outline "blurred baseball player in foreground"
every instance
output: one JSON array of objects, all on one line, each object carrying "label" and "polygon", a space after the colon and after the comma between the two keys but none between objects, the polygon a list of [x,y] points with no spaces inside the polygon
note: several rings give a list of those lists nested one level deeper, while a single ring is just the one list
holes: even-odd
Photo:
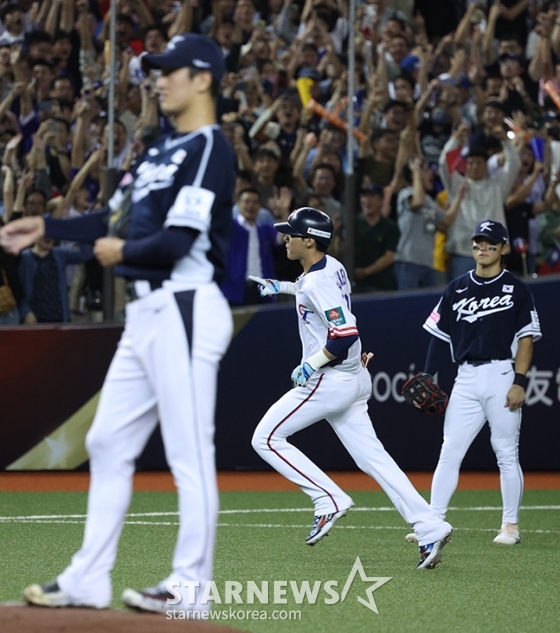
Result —
[{"label": "blurred baseball player in foreground", "polygon": [[[49,607],[82,606],[106,609],[111,603],[111,577],[118,541],[131,497],[135,462],[159,421],[166,454],[179,494],[180,527],[169,582],[211,581],[218,506],[214,456],[214,416],[218,365],[227,348],[233,331],[230,309],[217,284],[223,276],[231,219],[231,205],[235,174],[234,152],[215,121],[215,99],[224,68],[222,52],[211,39],[186,33],[172,38],[163,54],[147,54],[142,60],[148,67],[162,69],[157,84],[162,112],[174,118],[176,131],[160,138],[139,158],[133,171],[134,186],[129,234],[127,240],[105,236],[107,211],[66,221],[34,218],[7,224],[0,236],[2,246],[14,254],[44,235],[72,240],[95,241],[94,252],[103,266],[117,265],[117,274],[129,279],[126,326],[104,384],[96,416],[86,441],[90,459],[91,480],[84,543],[68,568],[51,583],[27,587],[23,594],[28,603]],[[126,589],[122,597],[127,606],[148,611],[167,611],[169,594],[164,582],[144,590]],[[200,605],[181,603],[172,607],[197,610]]]},{"label": "blurred baseball player in foreground", "polygon": [[405,520],[413,527],[419,543],[420,559],[417,568],[433,568],[440,562],[442,551],[452,532],[452,526],[437,517],[387,452],[377,437],[368,415],[367,404],[372,392],[372,381],[366,366],[370,355],[362,355],[359,334],[350,303],[350,286],[345,269],[337,260],[325,254],[333,236],[333,223],[327,215],[313,208],[302,208],[293,212],[286,222],[275,224],[276,229],[284,234],[288,259],[301,261],[304,272],[294,283],[252,277],[259,283],[263,294],[289,293],[296,296],[299,330],[303,348],[302,363],[291,373],[295,387],[270,408],[255,430],[252,443],[262,458],[311,497],[315,510],[313,525],[305,543],[313,545],[327,535],[337,520],[342,517],[353,504],[352,499],[309,459],[287,440],[292,434],[325,418],[330,424],[360,468],[378,481]]},{"label": "blurred baseball player in foreground", "polygon": [[[522,406],[526,397],[527,372],[531,365],[534,341],[541,337],[539,320],[530,291],[522,281],[503,268],[502,258],[509,250],[507,230],[500,222],[487,220],[477,225],[472,237],[472,247],[476,268],[452,281],[446,288],[442,297],[424,324],[424,328],[434,335],[429,346],[425,372],[434,376],[450,345],[453,360],[460,365],[445,415],[443,444],[431,488],[431,505],[438,517],[444,519],[451,498],[457,486],[460,466],[467,450],[488,419],[492,446],[498,461],[503,506],[502,525],[494,543],[512,546],[520,541],[518,525],[523,486],[523,477],[518,458],[518,448]],[[416,540],[412,534],[406,540]]]}]

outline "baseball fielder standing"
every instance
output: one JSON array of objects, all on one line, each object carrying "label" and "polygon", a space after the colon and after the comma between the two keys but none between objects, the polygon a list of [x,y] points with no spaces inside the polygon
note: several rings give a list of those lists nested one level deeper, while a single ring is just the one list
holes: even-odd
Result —
[{"label": "baseball fielder standing", "polygon": [[492,446],[498,461],[503,504],[502,527],[493,542],[512,546],[520,541],[518,523],[523,487],[523,477],[518,458],[518,446],[521,418],[521,408],[525,400],[526,376],[532,360],[533,342],[541,337],[539,321],[532,297],[526,285],[502,266],[502,258],[509,250],[506,228],[500,222],[487,220],[477,225],[472,237],[472,247],[476,268],[452,281],[445,290],[441,299],[424,324],[424,328],[434,335],[428,350],[425,372],[434,375],[449,343],[454,361],[460,364],[445,416],[443,445],[433,479],[431,493],[431,505],[439,518],[444,518],[451,498],[457,486],[460,466],[468,448],[487,420],[490,428]]},{"label": "baseball fielder standing", "polygon": [[294,433],[311,425],[324,418],[328,421],[359,467],[378,481],[405,520],[413,526],[420,546],[420,561],[417,568],[433,568],[440,562],[442,550],[452,532],[451,526],[436,516],[426,501],[421,497],[377,438],[367,411],[367,403],[372,393],[372,381],[366,367],[368,358],[362,361],[361,344],[355,318],[351,311],[350,286],[345,269],[337,260],[325,254],[333,236],[333,225],[329,216],[313,208],[302,208],[293,212],[286,222],[275,224],[276,229],[284,234],[288,259],[301,261],[304,272],[294,283],[252,277],[261,285],[261,292],[266,295],[281,292],[295,295],[298,315],[299,331],[303,348],[302,363],[291,373],[295,386],[270,408],[255,430],[252,444],[261,457],[311,497],[316,510],[311,531],[306,540],[306,544],[313,545],[327,535],[335,523],[353,504],[352,499],[309,459],[287,440]]},{"label": "baseball fielder standing", "polygon": [[[134,188],[128,239],[100,237],[106,233],[106,211],[68,221],[37,218],[12,223],[2,229],[1,244],[14,253],[44,234],[54,237],[95,242],[95,255],[104,266],[117,265],[117,273],[129,279],[126,327],[105,380],[95,419],[87,437],[91,477],[84,542],[68,568],[51,583],[27,587],[23,595],[29,603],[48,607],[83,606],[102,608],[111,605],[111,574],[117,545],[131,497],[134,465],[159,420],[167,459],[179,492],[180,527],[169,582],[211,581],[218,506],[213,444],[217,367],[227,348],[233,330],[230,310],[216,282],[222,278],[229,234],[235,167],[233,150],[215,122],[215,99],[224,68],[222,52],[214,42],[204,36],[184,34],[172,38],[163,54],[147,54],[142,60],[149,67],[162,69],[157,84],[162,112],[174,118],[177,130],[160,138],[140,157],[133,172]],[[153,588],[124,591],[123,600],[129,606],[148,611],[168,610],[165,580]],[[196,610],[200,605],[180,603],[177,607]]]}]

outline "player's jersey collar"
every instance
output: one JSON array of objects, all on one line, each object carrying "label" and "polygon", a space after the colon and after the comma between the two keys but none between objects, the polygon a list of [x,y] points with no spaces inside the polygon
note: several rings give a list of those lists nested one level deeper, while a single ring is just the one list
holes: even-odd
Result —
[{"label": "player's jersey collar", "polygon": [[490,278],[484,278],[477,275],[474,270],[470,271],[470,276],[473,282],[479,285],[487,285],[493,283],[501,278],[505,273],[507,269],[503,269],[497,276]]},{"label": "player's jersey collar", "polygon": [[308,273],[324,269],[326,267],[327,261],[327,257],[323,256],[321,259],[309,268]]},{"label": "player's jersey collar", "polygon": [[174,147],[191,139],[202,132],[207,129],[216,129],[220,127],[215,124],[210,124],[189,132],[181,132],[175,131],[171,132],[165,137],[164,144],[164,149],[168,150]]}]

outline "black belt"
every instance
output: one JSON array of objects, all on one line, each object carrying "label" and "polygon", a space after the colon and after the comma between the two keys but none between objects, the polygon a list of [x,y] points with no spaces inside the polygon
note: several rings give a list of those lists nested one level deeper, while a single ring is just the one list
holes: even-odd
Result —
[{"label": "black belt", "polygon": [[[134,301],[140,298],[143,295],[139,295],[135,284],[137,280],[130,280],[126,282],[125,288],[125,292],[126,296],[129,301]],[[151,279],[148,283],[151,291],[157,290],[162,287],[162,281],[151,281]]]},{"label": "black belt", "polygon": [[[472,360],[470,359],[465,361],[465,363],[471,365],[475,367],[488,364],[495,362],[491,359],[481,360]],[[496,363],[497,362],[501,360],[507,360],[505,359],[496,359]]]}]

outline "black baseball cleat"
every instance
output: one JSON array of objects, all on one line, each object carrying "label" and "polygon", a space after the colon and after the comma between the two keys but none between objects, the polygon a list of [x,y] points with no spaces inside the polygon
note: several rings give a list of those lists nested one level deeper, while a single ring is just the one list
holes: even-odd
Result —
[{"label": "black baseball cleat", "polygon": [[121,597],[124,604],[130,608],[142,611],[161,613],[165,613],[174,608],[174,605],[169,604],[168,600],[172,600],[176,597],[166,590],[159,587],[152,587],[140,590],[130,589],[125,589]]},{"label": "black baseball cleat", "polygon": [[107,608],[92,604],[84,603],[75,600],[67,593],[61,590],[56,580],[41,585],[37,584],[33,584],[27,587],[23,591],[23,596],[25,600],[29,605],[53,608],[71,607],[92,608]]},{"label": "black baseball cleat", "polygon": [[443,548],[451,539],[452,530],[441,539],[429,544],[423,546],[419,546],[420,556],[420,561],[417,565],[417,569],[433,569],[437,564],[441,562],[441,556]]},{"label": "black baseball cleat", "polygon": [[311,531],[306,538],[306,544],[313,545],[319,541],[328,534],[338,519],[346,515],[347,510],[344,510],[324,515],[315,515]]}]

